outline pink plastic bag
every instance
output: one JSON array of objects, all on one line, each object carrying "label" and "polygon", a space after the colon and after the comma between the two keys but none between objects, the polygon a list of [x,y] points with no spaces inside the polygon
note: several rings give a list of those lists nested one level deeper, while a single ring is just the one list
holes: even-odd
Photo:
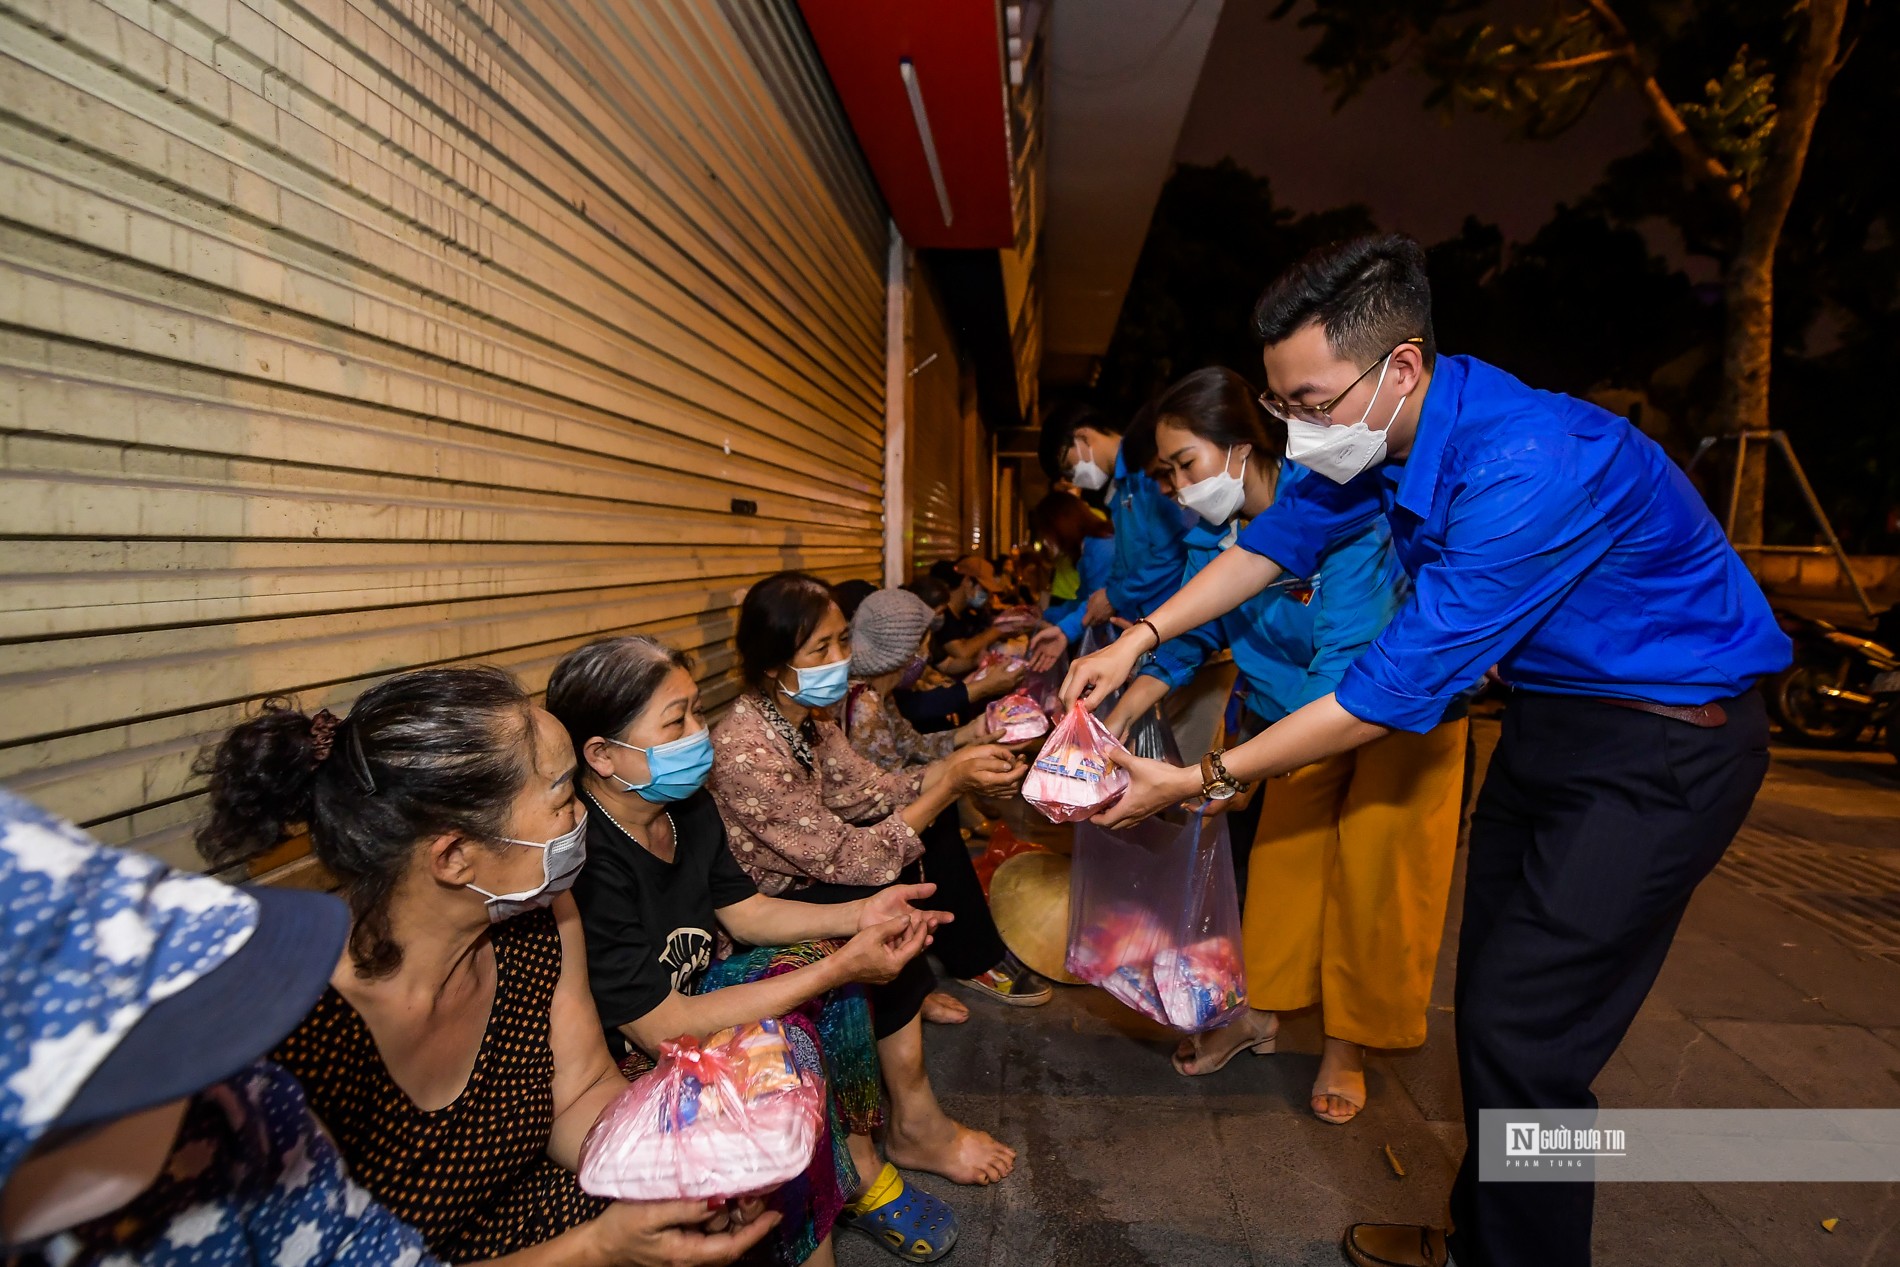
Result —
[{"label": "pink plastic bag", "polygon": [[1041,613],[1036,607],[1019,605],[1003,609],[995,616],[992,622],[993,627],[1013,634],[1033,631],[1042,621]]},{"label": "pink plastic bag", "polygon": [[802,1173],[810,1164],[824,1117],[823,1082],[795,1065],[778,1020],[768,1019],[713,1034],[703,1046],[688,1035],[662,1045],[658,1067],[638,1079],[602,1112],[582,1144],[578,1177],[582,1189],[595,1196],[623,1200],[728,1199],[768,1192]]},{"label": "pink plastic bag", "polygon": [[1013,693],[990,703],[986,710],[986,727],[999,735],[995,742],[1013,744],[1040,736],[1048,732],[1050,723],[1037,701],[1021,693]]},{"label": "pink plastic bag", "polygon": [[1157,818],[1115,832],[1084,824],[1077,832],[1073,855],[1067,971],[1104,989],[1124,1004],[1160,1023],[1186,1033],[1204,1032],[1229,1022],[1247,1002],[1240,948],[1240,918],[1225,817],[1209,820],[1197,812],[1185,823]]},{"label": "pink plastic bag", "polygon": [[1109,754],[1127,755],[1122,747],[1097,718],[1078,702],[1055,728],[1043,746],[1022,784],[1023,798],[1055,823],[1076,822],[1108,808],[1126,791],[1130,781],[1126,771],[1109,760]]}]

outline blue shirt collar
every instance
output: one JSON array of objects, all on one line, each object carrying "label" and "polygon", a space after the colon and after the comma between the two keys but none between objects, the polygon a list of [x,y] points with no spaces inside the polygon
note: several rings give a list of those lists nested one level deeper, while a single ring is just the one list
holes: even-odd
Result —
[{"label": "blue shirt collar", "polygon": [[1466,371],[1462,358],[1441,356],[1437,358],[1421,411],[1412,445],[1397,475],[1396,503],[1422,519],[1428,517],[1433,506],[1446,447],[1458,417]]},{"label": "blue shirt collar", "polygon": [[1125,448],[1125,438],[1123,444],[1118,446],[1113,473],[1113,481],[1117,483],[1123,482],[1127,477],[1127,469],[1124,458]]}]

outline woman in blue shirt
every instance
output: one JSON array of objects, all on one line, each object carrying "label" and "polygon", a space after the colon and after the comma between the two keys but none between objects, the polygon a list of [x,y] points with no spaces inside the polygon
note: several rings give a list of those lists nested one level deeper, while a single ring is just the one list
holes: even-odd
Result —
[{"label": "woman in blue shirt", "polygon": [[[1280,1012],[1320,1006],[1326,1045],[1310,1102],[1316,1116],[1335,1125],[1351,1120],[1366,1102],[1362,1049],[1414,1047],[1425,1041],[1425,1015],[1445,913],[1459,822],[1466,723],[1461,714],[1423,735],[1396,732],[1366,747],[1312,764],[1262,788],[1261,828],[1251,844],[1243,932],[1251,1010],[1225,1029],[1183,1042],[1174,1062],[1188,1076],[1215,1072],[1242,1050],[1273,1051]],[[1403,597],[1404,579],[1383,520],[1374,520],[1329,548],[1311,577],[1271,585],[1225,615],[1162,644],[1106,720],[1117,734],[1224,647],[1234,655],[1246,701],[1246,729],[1251,735],[1335,690],[1341,675],[1385,626]],[[1182,378],[1157,401],[1152,465],[1157,481],[1199,519],[1188,532],[1186,578],[1191,578],[1235,543],[1243,525],[1299,482],[1317,477],[1284,459],[1285,427],[1259,410],[1253,389],[1237,373],[1215,366]]]},{"label": "woman in blue shirt", "polygon": [[1115,536],[1111,524],[1074,494],[1058,491],[1049,493],[1033,509],[1031,520],[1035,532],[1062,558],[1072,562],[1080,578],[1076,599],[1054,602],[1043,611],[1044,620],[1062,630],[1072,645],[1082,636],[1088,596],[1105,587],[1115,561]]}]

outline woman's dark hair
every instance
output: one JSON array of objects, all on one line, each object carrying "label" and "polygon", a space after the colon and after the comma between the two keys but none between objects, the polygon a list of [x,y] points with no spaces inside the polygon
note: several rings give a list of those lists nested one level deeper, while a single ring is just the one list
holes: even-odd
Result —
[{"label": "woman's dark hair", "polygon": [[674,668],[692,669],[692,657],[643,634],[597,640],[569,652],[556,666],[548,682],[544,706],[565,727],[578,758],[590,738],[620,738],[648,706],[656,690]]},{"label": "woman's dark hair", "polygon": [[868,581],[854,578],[839,583],[831,588],[833,601],[837,603],[847,622],[853,618],[858,607],[867,597],[876,592],[879,587]]},{"label": "woman's dark hair", "polygon": [[1113,536],[1113,530],[1109,523],[1073,494],[1056,491],[1046,495],[1034,508],[1031,518],[1033,529],[1070,559],[1079,559],[1084,538]]},{"label": "woman's dark hair", "polygon": [[238,725],[199,758],[195,772],[208,777],[210,817],[196,832],[196,848],[217,867],[253,858],[287,840],[295,823],[307,825],[315,856],[341,883],[353,915],[349,949],[359,975],[385,976],[401,964],[402,948],[391,939],[387,906],[419,842],[449,831],[493,842],[505,834],[512,806],[532,767],[524,740],[531,732],[531,700],[510,675],[495,667],[425,669],[391,678],[364,693],[340,724],[323,712],[313,719],[282,698],[267,699],[258,714]]},{"label": "woman's dark hair", "polygon": [[917,578],[903,587],[920,598],[934,609],[946,606],[950,600],[951,587],[933,575],[926,574]]},{"label": "woman's dark hair", "polygon": [[828,586],[816,577],[800,572],[781,572],[758,582],[747,592],[741,604],[736,637],[742,675],[747,684],[756,689],[762,687],[769,673],[791,661],[835,604]]},{"label": "woman's dark hair", "polygon": [[1286,444],[1286,424],[1268,415],[1259,405],[1255,389],[1235,371],[1217,366],[1194,371],[1169,387],[1155,400],[1153,410],[1156,427],[1163,423],[1177,425],[1222,448],[1251,444],[1254,456],[1262,462],[1276,461],[1284,455]]},{"label": "woman's dark hair", "polygon": [[1253,313],[1254,334],[1269,345],[1279,343],[1310,323],[1318,322],[1334,355],[1361,365],[1369,365],[1409,338],[1421,337],[1424,366],[1432,367],[1436,353],[1425,251],[1414,239],[1398,234],[1364,236],[1316,249],[1277,277],[1260,296]]}]

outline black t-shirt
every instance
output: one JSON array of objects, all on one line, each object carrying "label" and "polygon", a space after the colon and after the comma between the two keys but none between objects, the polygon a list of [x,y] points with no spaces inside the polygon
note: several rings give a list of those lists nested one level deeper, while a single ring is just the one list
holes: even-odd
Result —
[{"label": "black t-shirt", "polygon": [[590,802],[586,862],[572,888],[584,928],[591,990],[612,1051],[623,1056],[630,1047],[617,1027],[640,1018],[664,1001],[671,989],[685,994],[711,963],[717,932],[715,911],[753,896],[758,890],[731,854],[721,819],[710,794],[703,790],[670,807],[675,830],[675,859],[664,863],[620,829],[606,813]]}]

